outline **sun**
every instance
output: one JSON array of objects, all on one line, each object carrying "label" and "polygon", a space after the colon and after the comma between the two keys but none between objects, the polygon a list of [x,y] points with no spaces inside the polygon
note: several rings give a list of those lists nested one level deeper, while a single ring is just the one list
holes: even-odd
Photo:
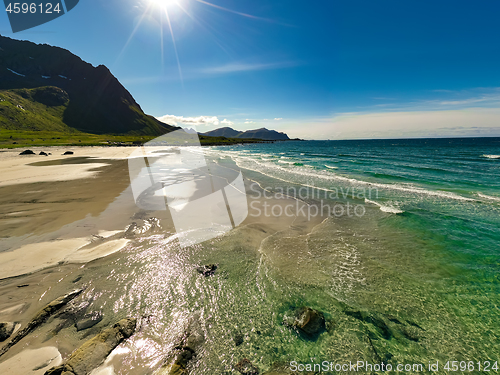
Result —
[{"label": "sun", "polygon": [[174,5],[179,5],[179,1],[181,0],[148,0],[149,3],[154,6],[161,9],[165,9],[170,7]]}]

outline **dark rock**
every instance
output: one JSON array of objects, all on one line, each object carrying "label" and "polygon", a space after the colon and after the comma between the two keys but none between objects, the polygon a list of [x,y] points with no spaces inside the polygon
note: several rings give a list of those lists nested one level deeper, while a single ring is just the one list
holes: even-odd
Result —
[{"label": "dark rock", "polygon": [[350,309],[344,311],[345,314],[361,321],[372,325],[384,339],[388,340],[395,338],[400,341],[404,338],[413,341],[419,341],[419,331],[423,329],[416,323],[399,319],[392,315],[386,315],[360,310],[348,310]]},{"label": "dark rock", "polygon": [[82,293],[83,289],[78,289],[58,298],[47,305],[41,310],[37,313],[35,317],[7,343],[0,351],[0,357],[4,354],[14,345],[27,335],[33,331],[48,319],[52,315],[81,293]]},{"label": "dark rock", "polygon": [[39,154],[39,155],[43,156],[47,156],[49,155],[45,152],[41,151]]},{"label": "dark rock", "polygon": [[200,317],[197,315],[190,320],[186,331],[180,341],[180,343],[175,349],[175,351],[170,358],[154,375],[182,375],[186,373],[186,368],[188,364],[193,358],[204,340],[204,333],[200,324]]},{"label": "dark rock", "polygon": [[308,307],[301,307],[293,312],[292,316],[285,316],[284,320],[284,324],[293,328],[304,336],[309,339],[315,339],[322,333],[326,330],[326,322],[323,313]]},{"label": "dark rock", "polygon": [[110,353],[122,342],[130,337],[135,332],[136,326],[136,319],[125,318],[119,321],[111,328],[105,330],[86,342],[71,354],[68,360],[62,365],[48,370],[44,375],[87,375],[93,370],[102,364]]},{"label": "dark rock", "polygon": [[199,273],[206,277],[214,275],[214,274],[217,269],[217,265],[213,264],[208,264],[210,265],[206,265],[198,266],[196,269]]},{"label": "dark rock", "polygon": [[420,326],[416,323],[412,321],[408,320],[406,322],[411,325],[421,330],[425,331],[425,329]]},{"label": "dark rock", "polygon": [[72,151],[67,151],[62,154],[64,155],[72,155],[75,153]]},{"label": "dark rock", "polygon": [[404,326],[400,328],[400,330],[404,336],[408,339],[412,341],[418,342],[420,339],[419,331],[416,327],[412,326]]},{"label": "dark rock", "polygon": [[79,320],[75,325],[78,331],[84,330],[92,327],[102,321],[103,317],[102,312],[98,312],[93,314],[85,316],[83,319]]},{"label": "dark rock", "polygon": [[238,332],[234,334],[233,339],[234,342],[236,346],[237,346],[241,345],[244,341],[244,335],[240,332]]},{"label": "dark rock", "polygon": [[23,285],[19,285],[16,287],[21,288],[27,287],[30,285],[28,284],[21,284]]},{"label": "dark rock", "polygon": [[391,339],[394,335],[393,331],[387,324],[383,316],[379,314],[375,313],[371,313],[367,311],[353,310],[345,310],[345,314],[359,320],[367,323],[373,325],[382,336],[385,340]]},{"label": "dark rock", "polygon": [[0,342],[2,342],[8,339],[14,331],[15,325],[13,322],[1,322],[0,325]]},{"label": "dark rock", "polygon": [[22,152],[18,155],[35,155],[35,153],[31,150],[26,150]]},{"label": "dark rock", "polygon": [[259,373],[259,369],[251,363],[252,362],[245,358],[239,362],[235,365],[235,369],[241,373],[243,375],[258,375]]}]

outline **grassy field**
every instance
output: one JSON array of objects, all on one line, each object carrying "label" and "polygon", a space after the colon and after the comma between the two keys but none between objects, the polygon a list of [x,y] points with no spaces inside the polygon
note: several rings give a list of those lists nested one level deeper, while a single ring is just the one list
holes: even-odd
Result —
[{"label": "grassy field", "polygon": [[[77,132],[56,132],[34,131],[25,131],[0,129],[0,148],[5,148],[9,149],[16,148],[26,148],[38,146],[114,146],[118,145],[125,146],[130,146],[143,144],[155,138],[154,136],[114,135],[99,135]],[[220,137],[214,137],[200,136],[200,141],[202,145],[227,145],[243,143],[257,143],[262,141],[253,139],[240,139]]]}]

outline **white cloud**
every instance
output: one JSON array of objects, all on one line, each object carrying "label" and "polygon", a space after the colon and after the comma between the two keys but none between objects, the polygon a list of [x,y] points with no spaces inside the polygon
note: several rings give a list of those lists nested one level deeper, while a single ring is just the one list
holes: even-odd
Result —
[{"label": "white cloud", "polygon": [[278,121],[283,120],[283,118],[276,118],[273,120]]},{"label": "white cloud", "polygon": [[[207,116],[189,117],[170,115],[165,115],[157,118],[158,120],[167,124],[176,125],[180,124],[186,126],[213,125],[217,126],[220,122],[217,116]],[[226,124],[231,122],[224,119],[222,123]]]},{"label": "white cloud", "polygon": [[247,124],[251,124],[256,122],[253,121],[245,121],[244,123]]},{"label": "white cloud", "polygon": [[230,126],[234,125],[234,123],[233,122],[226,119],[223,120],[219,123]]},{"label": "white cloud", "polygon": [[288,68],[297,66],[298,62],[286,61],[284,62],[262,63],[230,63],[223,65],[205,68],[201,69],[199,72],[203,74],[224,74],[241,72],[266,70]]}]

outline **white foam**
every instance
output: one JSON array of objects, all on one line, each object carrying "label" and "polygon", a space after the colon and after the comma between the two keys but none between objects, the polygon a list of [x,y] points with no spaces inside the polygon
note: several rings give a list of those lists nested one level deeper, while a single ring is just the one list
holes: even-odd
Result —
[{"label": "white foam", "polygon": [[500,197],[495,197],[480,193],[477,193],[478,196],[485,199],[496,201],[500,202]]},{"label": "white foam", "polygon": [[481,156],[491,159],[499,159],[500,157],[500,155],[487,155],[485,154]]},{"label": "white foam", "polygon": [[[339,175],[327,170],[314,172],[310,172],[305,168],[298,166],[290,168],[285,168],[281,167],[277,164],[263,163],[251,158],[239,155],[236,157],[230,155],[239,167],[258,172],[269,177],[276,178],[286,182],[300,184],[300,182],[289,180],[277,177],[275,173],[267,173],[264,171],[266,167],[272,171],[280,171],[294,174],[306,177],[318,178],[329,181],[339,181],[355,185],[363,185],[383,189],[401,191],[407,193],[419,194],[449,199],[465,201],[474,201],[474,199],[461,196],[451,192],[429,190],[411,185],[389,184],[370,182],[359,180],[352,178]],[[257,164],[258,168],[253,167],[244,163],[245,161]]]},{"label": "white foam", "polygon": [[387,205],[383,205],[379,203],[365,198],[365,202],[368,203],[370,203],[376,205],[380,208],[381,211],[388,213],[399,214],[404,212],[404,211],[399,209],[392,206]]},{"label": "white foam", "polygon": [[335,166],[325,165],[327,164],[323,165],[327,168],[332,169],[337,169],[339,168]]}]

